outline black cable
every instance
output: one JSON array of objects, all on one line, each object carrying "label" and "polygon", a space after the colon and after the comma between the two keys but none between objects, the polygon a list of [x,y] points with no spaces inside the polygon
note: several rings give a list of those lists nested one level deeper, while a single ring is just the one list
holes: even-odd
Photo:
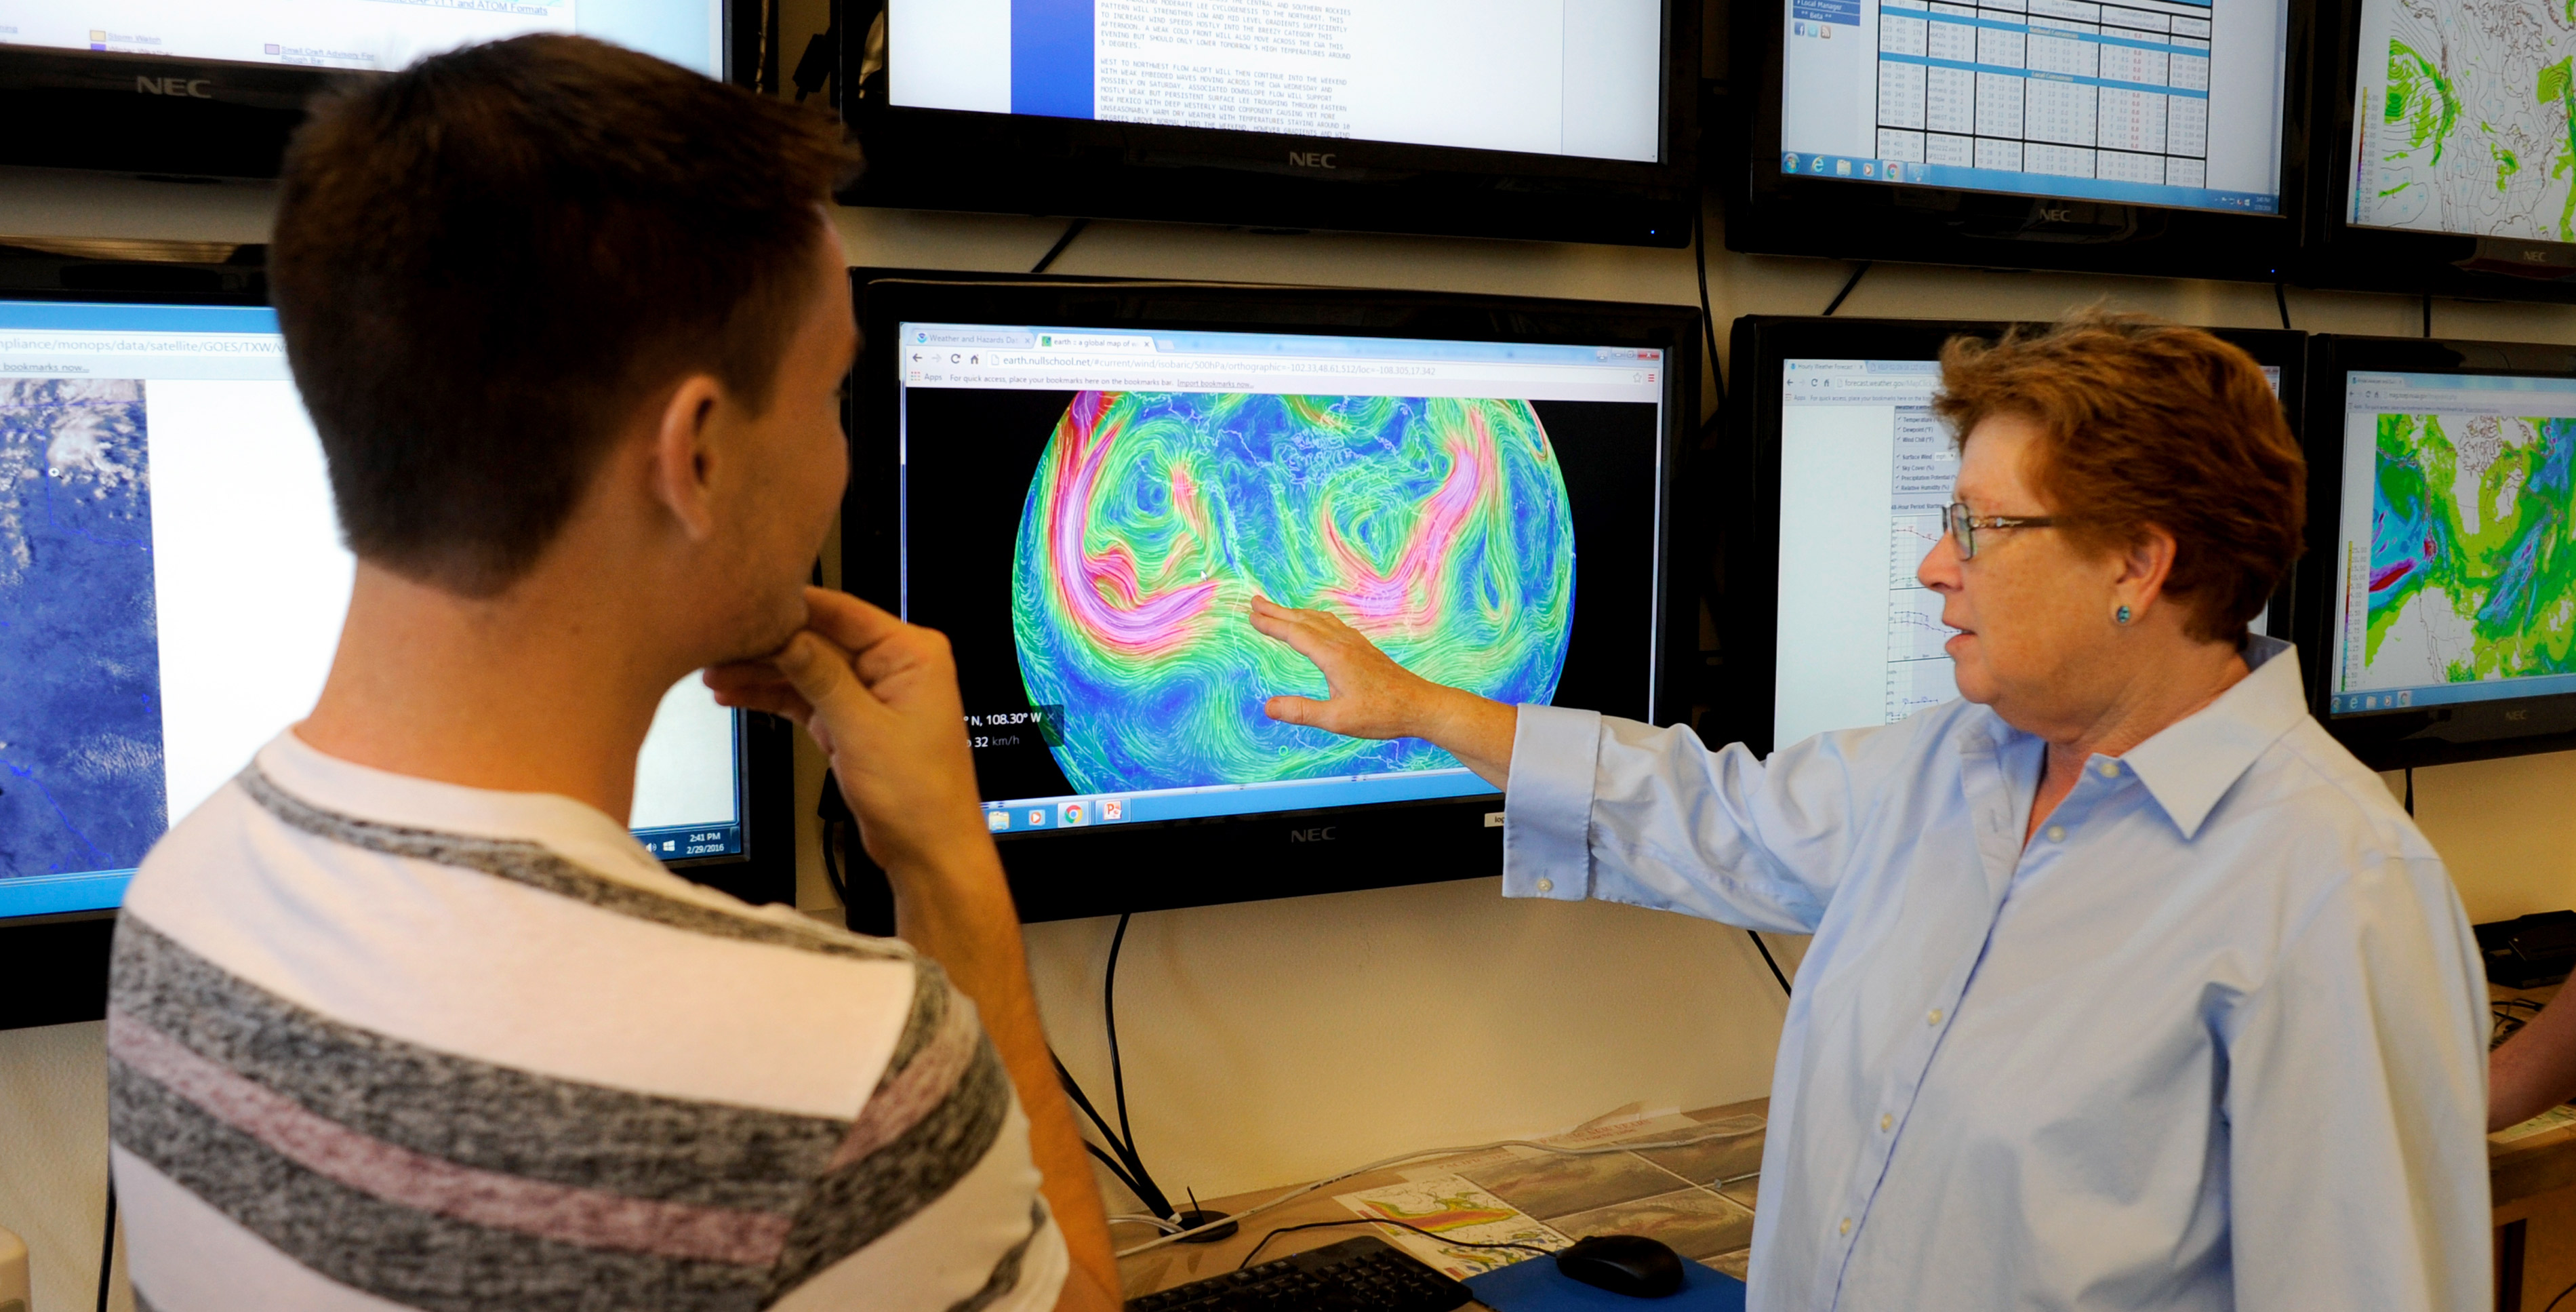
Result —
[{"label": "black cable", "polygon": [[1695,213],[1693,242],[1701,316],[1703,324],[1704,344],[1718,405],[1718,411],[1721,416],[1726,409],[1726,385],[1716,346],[1713,312],[1706,271],[1704,205]]},{"label": "black cable", "polygon": [[1120,1136],[1130,1161],[1136,1165],[1139,1180],[1149,1192],[1139,1197],[1159,1216],[1169,1219],[1176,1214],[1168,1198],[1144,1170],[1130,1123],[1124,1086],[1123,1065],[1115,1012],[1115,980],[1124,938],[1132,918],[1132,913],[1122,913],[1114,934],[1105,971],[1103,1000],[1104,1018],[1112,1062],[1114,1099],[1118,1115]]},{"label": "black cable", "polygon": [[1746,931],[1777,981],[1785,997],[1793,996],[1792,987],[1758,931],[1748,929]]},{"label": "black cable", "polygon": [[2415,814],[2415,792],[2413,767],[2405,767],[2404,776],[2404,795],[2403,804],[2405,812],[2411,817]]},{"label": "black cable", "polygon": [[1553,1251],[1538,1245],[1513,1242],[1474,1242],[1454,1239],[1401,1221],[1369,1219],[1353,1219],[1295,1224],[1276,1228],[1267,1233],[1238,1264],[1237,1271],[1245,1269],[1265,1246],[1279,1234],[1305,1230],[1360,1225],[1391,1225],[1455,1247],[1487,1249],[1518,1249],[1537,1256],[1544,1256]]},{"label": "black cable", "polygon": [[1084,1138],[1082,1142],[1087,1152],[1105,1166],[1117,1180],[1131,1192],[1141,1196],[1141,1191],[1136,1182],[1126,1171],[1121,1163],[1104,1149]]},{"label": "black cable", "polygon": [[[1132,1150],[1107,1123],[1090,1100],[1075,1078],[1050,1047],[1050,1057],[1054,1063],[1061,1084],[1076,1107],[1086,1115],[1118,1152],[1132,1175],[1143,1174],[1132,1159]],[[1139,1188],[1136,1193],[1140,1199],[1145,1195]]]},{"label": "black cable", "polygon": [[106,1312],[109,1302],[110,1283],[116,1231],[117,1202],[112,1173],[108,1181],[96,1304],[98,1312]]},{"label": "black cable", "polygon": [[1848,279],[1823,312],[1824,317],[1832,317],[1872,266],[1873,261],[1860,261]]},{"label": "black cable", "polygon": [[1087,228],[1089,218],[1075,218],[1069,224],[1061,236],[1028,272],[1036,274],[1045,272],[1071,243]]},{"label": "black cable", "polygon": [[2286,331],[2292,328],[2290,313],[2286,298],[2285,282],[2275,282],[2276,299],[2282,329]]},{"label": "black cable", "polygon": [[2576,1293],[2576,1284],[2571,1284],[2568,1288],[2564,1289],[2545,1306],[2542,1312],[2553,1312],[2560,1301],[2568,1297],[2569,1293]]}]

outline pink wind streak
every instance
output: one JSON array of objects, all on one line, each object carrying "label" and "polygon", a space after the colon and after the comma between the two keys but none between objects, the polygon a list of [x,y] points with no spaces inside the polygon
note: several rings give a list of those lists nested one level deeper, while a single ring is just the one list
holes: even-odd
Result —
[{"label": "pink wind streak", "polygon": [[[1193,620],[1212,606],[1217,584],[1207,581],[1148,597],[1144,595],[1131,551],[1115,542],[1096,555],[1085,553],[1084,542],[1090,509],[1102,467],[1118,435],[1119,425],[1101,426],[1101,415],[1115,402],[1117,394],[1088,392],[1078,395],[1067,415],[1062,458],[1054,496],[1048,508],[1048,547],[1054,568],[1049,570],[1058,598],[1095,642],[1123,656],[1142,659],[1166,654],[1191,638]],[[1185,474],[1175,471],[1175,500],[1193,493]]]},{"label": "pink wind streak", "polygon": [[1452,468],[1441,486],[1425,504],[1411,541],[1390,570],[1381,574],[1340,536],[1328,508],[1323,520],[1327,544],[1344,576],[1356,580],[1349,586],[1326,590],[1325,596],[1347,610],[1354,627],[1371,634],[1398,631],[1422,632],[1440,623],[1443,601],[1437,578],[1442,562],[1452,557],[1458,538],[1480,502],[1501,485],[1498,453],[1483,413],[1470,409],[1467,416],[1473,436],[1449,442]]}]

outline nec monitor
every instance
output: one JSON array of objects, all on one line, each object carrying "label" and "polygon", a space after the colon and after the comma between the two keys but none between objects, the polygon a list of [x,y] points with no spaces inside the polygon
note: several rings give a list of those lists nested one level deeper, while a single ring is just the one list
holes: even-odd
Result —
[{"label": "nec monitor", "polygon": [[855,204],[1683,246],[1697,193],[1694,157],[1699,5],[1692,0],[1264,0],[870,0],[842,19],[841,104],[870,162],[845,199]]},{"label": "nec monitor", "polygon": [[2314,144],[2319,199],[2310,216],[2310,247],[2296,276],[2314,285],[2485,298],[2576,300],[2576,216],[2569,106],[2576,98],[2569,71],[2576,44],[2565,7],[2524,0],[2482,6],[2456,0],[2354,0],[2329,8],[2320,43],[2320,121]]},{"label": "nec monitor", "polygon": [[1023,915],[1036,920],[1498,874],[1500,794],[1423,740],[1360,741],[1267,719],[1266,696],[1325,693],[1314,666],[1249,625],[1253,597],[1334,612],[1414,671],[1509,702],[1573,705],[1640,719],[1670,720],[1664,556],[1676,436],[1688,422],[1695,313],[1689,308],[1175,284],[1012,285],[875,280],[861,285],[866,341],[851,426],[858,454],[844,520],[845,581],[952,640],[981,790]]},{"label": "nec monitor", "polygon": [[[1726,669],[1736,693],[1732,735],[1765,752],[1825,731],[1888,723],[1957,697],[1940,597],[1917,583],[1915,569],[1942,533],[1941,509],[1952,500],[1959,459],[1951,432],[1930,409],[1939,388],[1938,351],[1953,336],[1997,337],[2009,326],[2001,323],[1746,317],[1733,327],[1737,385],[1741,391],[1738,494],[1727,514]],[[2249,353],[2266,369],[2297,427],[2303,335],[2276,331],[2210,330]],[[2254,624],[2269,632],[2269,613]]]},{"label": "nec monitor", "polygon": [[2576,349],[2560,346],[2319,336],[2316,340],[2310,408],[2322,427],[2310,447],[2312,489],[2302,632],[2315,713],[2358,757],[2381,769],[2576,746],[2576,549],[2571,549],[2571,470],[2576,470]]},{"label": "nec monitor", "polygon": [[426,3],[379,0],[269,0],[213,5],[182,0],[119,0],[75,5],[55,0],[0,0],[0,122],[45,125],[44,130],[11,132],[0,146],[0,164],[233,177],[273,177],[284,145],[309,98],[333,79],[393,72],[427,54],[532,32],[576,33],[622,44],[714,77],[749,81],[748,57],[757,49],[756,4],[741,0],[738,16],[726,0],[526,0]]},{"label": "nec monitor", "polygon": [[1749,156],[1732,169],[1729,246],[1747,252],[2270,280],[2296,236],[2288,215],[2297,187],[2305,108],[2293,93],[2308,0],[1968,0],[1736,0],[1737,96],[1751,96]]},{"label": "nec monitor", "polygon": [[[0,299],[0,668],[9,671],[0,705],[0,927],[115,908],[133,871],[163,832],[239,772],[264,743],[311,708],[330,664],[350,592],[355,561],[341,545],[320,448],[291,381],[273,311],[253,305],[112,304]],[[725,710],[693,679],[666,695],[643,750],[631,823],[639,839],[683,873],[762,901],[793,896],[788,833],[760,808],[759,791],[783,788],[783,739],[775,721]]]}]

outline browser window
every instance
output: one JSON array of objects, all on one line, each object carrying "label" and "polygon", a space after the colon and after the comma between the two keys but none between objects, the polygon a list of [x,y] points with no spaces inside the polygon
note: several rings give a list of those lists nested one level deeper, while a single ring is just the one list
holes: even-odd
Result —
[{"label": "browser window", "polygon": [[1335,613],[1417,674],[1511,703],[1563,703],[1642,717],[1652,696],[1658,506],[1637,499],[1654,481],[1669,360],[1657,349],[1281,334],[1104,330],[1065,325],[901,324],[902,604],[908,617],[950,634],[991,829],[1003,835],[1491,794],[1491,787],[1428,742],[1354,740],[1271,720],[1262,709],[1269,695],[1325,695],[1314,666],[1249,626],[1253,597]]},{"label": "browser window", "polygon": [[[10,695],[0,698],[0,918],[111,907],[151,843],[245,766],[259,747],[314,705],[338,641],[356,564],[341,542],[321,449],[292,382],[273,313],[265,308],[0,302],[0,662]],[[665,696],[642,754],[631,825],[656,855],[673,860],[743,851],[736,724],[693,677]]]},{"label": "browser window", "polygon": [[93,0],[74,6],[54,0],[0,0],[0,43],[72,50],[391,73],[425,56],[469,44],[537,32],[575,33],[623,44],[711,76],[724,75],[721,0],[510,0],[506,3],[388,3],[383,0],[239,0],[218,6],[174,0]]},{"label": "browser window", "polygon": [[1901,184],[2262,214],[2279,214],[2288,10],[2283,0],[1967,0],[1785,0],[1780,169],[1788,173],[1874,184]]},{"label": "browser window", "polygon": [[2576,691],[2576,558],[2564,549],[2571,522],[2571,469],[2576,469],[2576,378],[2354,372],[2347,375],[2330,714],[2355,714]]},{"label": "browser window", "polygon": [[1644,161],[1659,160],[1664,50],[1662,0],[893,0],[888,15],[889,94],[893,105]]}]

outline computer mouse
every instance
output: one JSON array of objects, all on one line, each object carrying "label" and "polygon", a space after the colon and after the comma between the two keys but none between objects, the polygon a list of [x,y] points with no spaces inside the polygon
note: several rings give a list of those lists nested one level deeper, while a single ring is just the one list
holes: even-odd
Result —
[{"label": "computer mouse", "polygon": [[1648,1237],[1633,1235],[1598,1235],[1587,1237],[1554,1254],[1560,1273],[1572,1280],[1619,1294],[1643,1298],[1661,1298],[1680,1291],[1685,1280],[1682,1260],[1669,1246]]}]

